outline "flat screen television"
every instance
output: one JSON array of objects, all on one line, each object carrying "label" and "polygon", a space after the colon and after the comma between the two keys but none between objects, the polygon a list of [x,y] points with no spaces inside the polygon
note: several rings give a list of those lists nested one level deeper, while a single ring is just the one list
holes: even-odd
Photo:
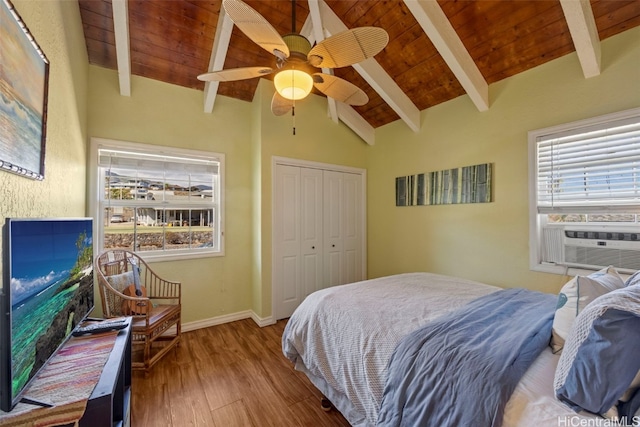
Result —
[{"label": "flat screen television", "polygon": [[93,238],[91,218],[48,219],[10,219],[6,220],[3,230],[3,284],[0,299],[2,309],[0,315],[0,409],[8,413],[20,400],[32,403],[23,392],[39,371],[69,337],[76,325],[86,318],[94,306],[93,265]]}]

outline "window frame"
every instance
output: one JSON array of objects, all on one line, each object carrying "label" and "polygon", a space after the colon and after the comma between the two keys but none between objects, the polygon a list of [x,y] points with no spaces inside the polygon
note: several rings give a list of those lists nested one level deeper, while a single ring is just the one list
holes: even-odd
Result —
[{"label": "window frame", "polygon": [[[219,185],[219,198],[216,209],[218,210],[219,219],[218,223],[219,229],[217,238],[219,243],[218,248],[204,249],[181,249],[173,251],[160,250],[156,251],[138,251],[137,254],[149,262],[204,258],[225,256],[225,155],[221,153],[190,149],[100,138],[91,138],[90,151],[90,166],[88,171],[89,177],[90,215],[94,217],[94,234],[98,253],[105,251],[104,242],[105,204],[109,203],[104,197],[104,190],[103,186],[105,177],[104,170],[99,165],[99,153],[100,149],[126,150],[167,154],[168,155],[190,157],[188,156],[203,157],[215,159],[219,162],[218,181]],[[160,204],[138,199],[137,208]],[[183,203],[177,203],[176,209],[188,205]],[[212,205],[203,205],[202,209],[211,209]],[[114,204],[121,205],[121,201]],[[114,206],[113,201],[110,206]],[[165,202],[161,202],[169,207]]]},{"label": "window frame", "polygon": [[[549,264],[542,262],[542,253],[543,249],[542,240],[543,228],[546,224],[544,214],[538,214],[538,169],[537,148],[538,138],[554,134],[580,133],[585,128],[597,126],[603,126],[616,121],[635,118],[640,118],[640,108],[631,109],[550,127],[534,130],[528,132],[528,152],[529,174],[528,180],[529,188],[529,260],[530,270],[549,273],[567,275],[587,274],[593,271],[582,268],[555,264]],[[604,230],[628,226],[623,223],[602,223],[598,228]],[[598,210],[594,211],[585,213],[593,213]],[[637,206],[634,211],[638,211]]]}]

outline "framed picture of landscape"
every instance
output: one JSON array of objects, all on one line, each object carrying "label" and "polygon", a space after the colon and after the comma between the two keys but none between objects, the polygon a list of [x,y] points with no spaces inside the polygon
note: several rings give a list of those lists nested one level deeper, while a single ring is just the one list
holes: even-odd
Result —
[{"label": "framed picture of landscape", "polygon": [[9,0],[0,0],[0,52],[2,52],[2,67],[0,67],[0,170],[10,172],[41,181],[44,177],[44,164],[49,68],[49,62],[13,6]]}]

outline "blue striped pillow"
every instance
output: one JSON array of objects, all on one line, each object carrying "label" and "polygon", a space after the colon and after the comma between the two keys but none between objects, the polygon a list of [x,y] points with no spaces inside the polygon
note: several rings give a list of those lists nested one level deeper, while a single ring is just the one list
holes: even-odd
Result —
[{"label": "blue striped pillow", "polygon": [[[555,374],[554,385],[556,396],[575,410],[584,410],[597,414],[617,412],[618,402],[623,395],[633,393],[629,389],[640,368],[640,290],[640,285],[622,288],[603,295],[593,301],[577,316],[560,358]],[[638,408],[630,408],[631,416]]]}]

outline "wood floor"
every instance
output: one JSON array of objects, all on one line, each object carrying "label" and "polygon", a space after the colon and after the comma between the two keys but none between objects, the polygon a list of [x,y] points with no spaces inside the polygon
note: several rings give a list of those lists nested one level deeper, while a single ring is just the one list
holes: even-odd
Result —
[{"label": "wood floor", "polygon": [[320,407],[321,395],[303,374],[294,370],[292,364],[281,353],[281,337],[286,321],[280,321],[275,325],[259,328],[252,319],[230,323],[183,333],[180,347],[168,353],[153,369],[146,379],[142,373],[134,371],[132,382],[132,416],[131,425],[135,427],[158,426],[254,427],[263,426],[350,426],[338,411],[323,412]]}]

